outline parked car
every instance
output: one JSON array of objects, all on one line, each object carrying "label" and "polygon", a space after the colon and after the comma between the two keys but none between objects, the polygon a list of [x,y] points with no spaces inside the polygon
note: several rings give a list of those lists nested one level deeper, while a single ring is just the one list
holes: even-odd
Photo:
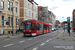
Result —
[{"label": "parked car", "polygon": [[52,28],[52,31],[56,31],[56,28]]}]

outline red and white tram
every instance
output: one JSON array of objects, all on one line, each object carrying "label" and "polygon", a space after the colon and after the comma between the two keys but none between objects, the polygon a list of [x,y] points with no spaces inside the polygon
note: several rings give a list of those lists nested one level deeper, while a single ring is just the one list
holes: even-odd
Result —
[{"label": "red and white tram", "polygon": [[25,20],[23,23],[24,28],[23,31],[24,36],[34,36],[42,34],[47,33],[52,31],[51,26],[52,28],[52,25],[47,23],[35,20]]}]

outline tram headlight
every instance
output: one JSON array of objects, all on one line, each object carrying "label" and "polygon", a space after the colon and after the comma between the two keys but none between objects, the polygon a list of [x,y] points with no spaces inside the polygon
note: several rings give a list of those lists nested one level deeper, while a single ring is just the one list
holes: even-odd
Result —
[{"label": "tram headlight", "polygon": [[36,36],[36,33],[32,33],[32,36]]}]

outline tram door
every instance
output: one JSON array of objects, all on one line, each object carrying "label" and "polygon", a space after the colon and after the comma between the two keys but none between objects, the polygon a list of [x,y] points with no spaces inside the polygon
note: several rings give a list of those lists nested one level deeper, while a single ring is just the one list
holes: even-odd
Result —
[{"label": "tram door", "polygon": [[40,24],[40,34],[42,34],[43,26],[43,24]]}]

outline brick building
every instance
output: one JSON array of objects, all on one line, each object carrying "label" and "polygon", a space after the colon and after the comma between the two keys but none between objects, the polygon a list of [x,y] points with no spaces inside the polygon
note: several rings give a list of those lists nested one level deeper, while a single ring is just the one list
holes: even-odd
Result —
[{"label": "brick building", "polygon": [[74,8],[72,15],[73,13],[73,28],[75,28],[75,10]]}]

